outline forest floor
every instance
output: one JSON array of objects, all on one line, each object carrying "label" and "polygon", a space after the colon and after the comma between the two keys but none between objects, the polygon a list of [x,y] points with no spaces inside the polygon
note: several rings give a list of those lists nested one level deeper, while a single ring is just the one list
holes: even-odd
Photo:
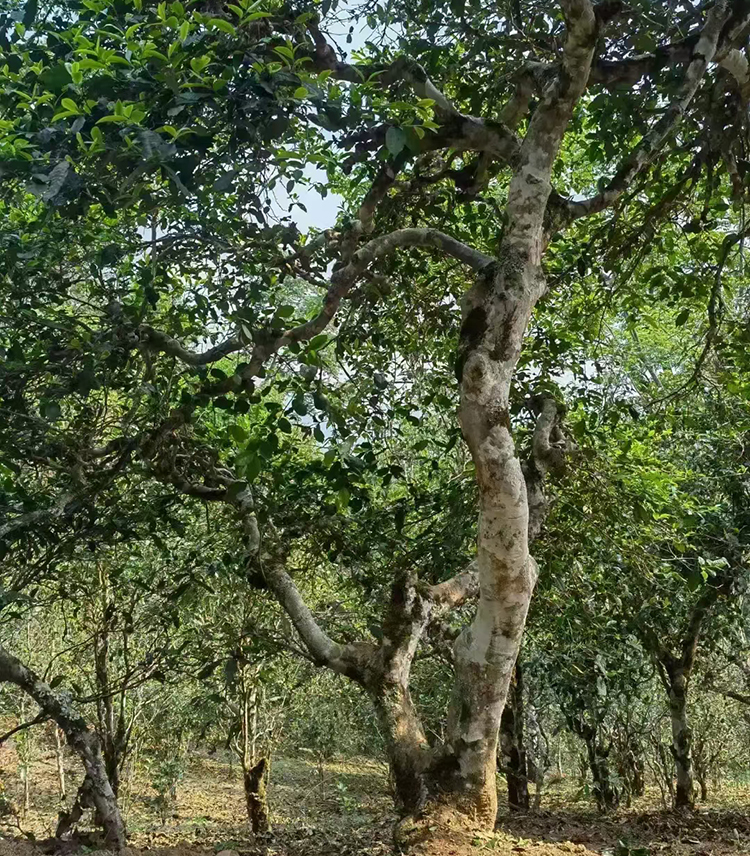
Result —
[{"label": "forest floor", "polygon": [[[381,856],[392,853],[394,817],[385,766],[369,759],[319,761],[311,757],[281,758],[274,761],[269,792],[275,834],[261,846],[247,832],[241,777],[237,765],[218,758],[197,755],[190,759],[185,776],[177,786],[177,801],[162,812],[148,771],[123,784],[122,803],[133,851],[148,856],[212,856],[228,849],[244,856]],[[496,833],[446,845],[444,853],[489,853],[522,856],[720,856],[750,853],[750,787],[724,786],[716,798],[689,816],[675,815],[658,807],[658,794],[649,794],[632,807],[603,819],[587,799],[579,799],[573,784],[561,783],[548,790],[540,813],[502,817]],[[53,752],[41,755],[31,768],[31,808],[25,815],[15,818],[8,814],[0,818],[0,856],[38,856],[45,851],[39,841],[51,837],[60,805]],[[15,752],[5,747],[0,752],[0,783],[4,784],[5,804],[23,805]],[[73,791],[80,774],[71,760],[68,788]]]}]

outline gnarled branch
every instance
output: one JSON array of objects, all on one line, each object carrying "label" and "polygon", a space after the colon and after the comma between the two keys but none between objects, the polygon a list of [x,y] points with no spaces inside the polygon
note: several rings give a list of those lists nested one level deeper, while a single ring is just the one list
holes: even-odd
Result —
[{"label": "gnarled branch", "polygon": [[614,204],[623,195],[637,175],[654,160],[669,135],[681,119],[694,96],[709,64],[716,54],[722,30],[729,17],[729,3],[724,0],[719,0],[708,12],[706,23],[692,49],[691,57],[678,95],[669,105],[662,116],[627,157],[605,189],[594,197],[578,202],[568,202],[566,219],[571,220],[597,213]]}]

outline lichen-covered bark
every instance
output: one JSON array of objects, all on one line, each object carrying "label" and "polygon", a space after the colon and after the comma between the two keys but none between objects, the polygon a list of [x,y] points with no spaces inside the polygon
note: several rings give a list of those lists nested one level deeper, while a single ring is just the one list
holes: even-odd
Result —
[{"label": "lichen-covered bark", "polygon": [[31,696],[36,702],[59,726],[65,734],[69,745],[73,748],[82,760],[86,773],[85,788],[90,797],[105,832],[107,844],[111,849],[122,850],[126,843],[125,830],[116,799],[108,779],[97,736],[82,717],[73,709],[67,701],[20,661],[0,647],[0,681],[12,682]]},{"label": "lichen-covered bark", "polygon": [[670,675],[669,705],[672,736],[672,754],[674,759],[676,784],[675,793],[675,808],[692,808],[694,804],[694,785],[691,752],[692,737],[687,715],[687,699],[688,677],[684,670],[676,669]]},{"label": "lichen-covered bark", "polygon": [[420,810],[424,804],[428,793],[425,775],[431,756],[421,720],[411,697],[409,686],[412,662],[421,638],[432,614],[433,602],[418,592],[413,577],[406,575],[395,580],[382,626],[383,636],[377,652],[366,662],[362,674],[362,683],[372,698],[385,741],[397,805],[402,813],[413,813]]}]

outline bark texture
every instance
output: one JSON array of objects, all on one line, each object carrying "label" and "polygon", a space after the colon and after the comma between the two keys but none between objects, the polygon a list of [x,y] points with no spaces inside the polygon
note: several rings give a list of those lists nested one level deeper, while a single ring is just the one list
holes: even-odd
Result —
[{"label": "bark texture", "polygon": [[243,780],[247,811],[251,827],[254,834],[266,834],[270,828],[269,813],[266,792],[266,785],[268,762],[266,758],[261,758],[254,766],[243,772]]},{"label": "bark texture", "polygon": [[684,670],[676,669],[670,675],[669,704],[672,735],[672,750],[675,766],[675,808],[693,808],[695,800],[691,750],[692,735],[687,716],[687,694],[688,680]]},{"label": "bark texture", "polygon": [[4,649],[0,648],[0,681],[12,682],[29,694],[46,714],[55,721],[65,734],[68,743],[81,758],[86,772],[84,786],[104,828],[107,845],[114,850],[122,850],[126,843],[125,829],[114,794],[108,779],[98,739],[96,735],[86,722],[59,693],[53,690],[19,660]]},{"label": "bark texture", "polygon": [[528,786],[528,769],[524,733],[523,673],[521,665],[517,661],[507,700],[501,719],[500,738],[503,770],[507,781],[508,805],[511,811],[528,811],[530,804]]}]

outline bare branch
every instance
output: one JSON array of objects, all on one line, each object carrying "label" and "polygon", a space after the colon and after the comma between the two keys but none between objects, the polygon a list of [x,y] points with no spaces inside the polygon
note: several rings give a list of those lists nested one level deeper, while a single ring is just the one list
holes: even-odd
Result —
[{"label": "bare branch", "polygon": [[694,34],[676,42],[658,47],[652,52],[621,60],[597,59],[593,65],[589,77],[588,86],[600,84],[608,88],[634,85],[645,76],[656,73],[664,68],[687,63],[691,60],[699,35]]},{"label": "bare branch", "polygon": [[[340,304],[359,278],[373,261],[400,248],[415,246],[435,248],[479,271],[493,263],[493,258],[438,230],[426,228],[405,228],[373,239],[353,253],[346,264],[334,270],[320,313],[307,322],[289,329],[279,336],[270,340],[263,336],[264,331],[258,331],[260,342],[255,344],[250,359],[240,374],[240,381],[250,380],[256,376],[267,359],[283,347],[293,342],[307,341],[322,332],[333,318]],[[164,351],[192,365],[205,363],[204,355],[195,355],[165,333],[150,334],[149,341],[154,350]],[[204,391],[212,395],[220,395],[235,389],[236,380],[232,377]],[[243,346],[234,338],[212,350],[224,356]]]},{"label": "bare branch", "polygon": [[444,611],[460,606],[465,602],[477,596],[479,592],[479,582],[477,562],[473,560],[470,565],[457,575],[443,582],[429,587],[427,595],[433,603]]},{"label": "bare branch", "polygon": [[159,351],[175,357],[186,364],[194,366],[200,366],[215,362],[242,348],[243,344],[238,337],[234,336],[218,345],[200,353],[191,351],[183,346],[176,340],[164,333],[144,324],[137,328],[141,338],[151,349]]},{"label": "bare branch", "polygon": [[567,34],[563,54],[563,68],[546,88],[541,101],[532,117],[518,157],[508,192],[508,210],[511,222],[507,238],[513,244],[536,248],[535,255],[541,251],[543,221],[551,191],[551,172],[564,134],[576,103],[586,87],[592,61],[598,27],[593,7],[589,0],[562,0],[561,4],[566,18]]},{"label": "bare branch", "polygon": [[44,711],[40,711],[34,719],[20,724],[0,736],[0,746],[6,742],[10,737],[19,732],[27,729],[41,723],[45,722],[50,718]]},{"label": "bare branch", "polygon": [[263,569],[265,578],[280,604],[288,615],[304,644],[317,664],[328,666],[336,671],[347,674],[351,665],[342,661],[344,647],[330,638],[320,627],[288,572],[279,564],[274,563]]}]

